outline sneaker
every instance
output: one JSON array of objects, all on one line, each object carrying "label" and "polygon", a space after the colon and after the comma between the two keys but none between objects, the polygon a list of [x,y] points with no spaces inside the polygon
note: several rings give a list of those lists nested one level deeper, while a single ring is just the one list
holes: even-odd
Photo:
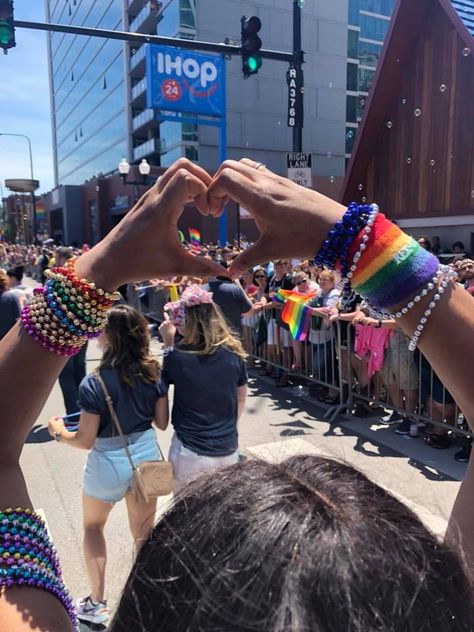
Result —
[{"label": "sneaker", "polygon": [[410,420],[406,417],[405,417],[395,430],[395,433],[402,435],[409,435],[410,433],[410,428],[411,424]]},{"label": "sneaker", "polygon": [[465,446],[458,452],[454,455],[454,459],[459,462],[463,463],[467,463],[469,461],[471,450],[471,445],[466,445],[468,446]]},{"label": "sneaker", "polygon": [[109,612],[106,601],[95,603],[91,600],[91,595],[78,599],[76,603],[76,613],[78,619],[96,624],[106,624],[109,620]]},{"label": "sneaker", "polygon": [[394,411],[388,416],[382,417],[381,421],[385,424],[391,425],[392,424],[402,422],[404,418],[403,417],[399,412],[395,411]]}]

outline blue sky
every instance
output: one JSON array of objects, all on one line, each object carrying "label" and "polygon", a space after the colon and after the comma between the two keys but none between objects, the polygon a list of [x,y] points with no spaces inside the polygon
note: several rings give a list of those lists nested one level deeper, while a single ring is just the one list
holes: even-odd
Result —
[{"label": "blue sky", "polygon": [[[6,56],[0,49],[0,133],[18,133],[30,136],[32,147],[34,175],[40,182],[39,193],[51,190],[54,184],[50,114],[49,85],[47,63],[46,32],[16,28],[16,47],[10,50]],[[11,138],[7,136],[0,136],[0,180],[3,186],[6,178],[30,178],[30,167],[27,140],[20,138]],[[44,4],[42,0],[15,0],[15,18],[18,20],[44,22]]]}]

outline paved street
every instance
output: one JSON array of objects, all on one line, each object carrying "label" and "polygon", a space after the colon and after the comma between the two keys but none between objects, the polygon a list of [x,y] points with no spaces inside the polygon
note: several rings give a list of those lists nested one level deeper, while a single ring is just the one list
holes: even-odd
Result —
[{"label": "paved street", "polygon": [[[456,448],[440,451],[427,447],[422,440],[398,436],[389,428],[367,419],[342,419],[331,425],[322,420],[324,410],[292,395],[291,390],[275,388],[272,383],[255,377],[258,373],[253,373],[250,383],[250,394],[240,428],[240,442],[242,450],[250,458],[258,457],[276,460],[298,453],[314,453],[345,459],[402,499],[437,533],[443,533],[465,466],[455,462],[452,458]],[[75,596],[89,594],[81,556],[81,475],[86,453],[57,443],[50,438],[43,424],[49,416],[65,413],[60,390],[57,384],[29,438],[21,458],[34,505],[43,511],[60,554],[67,583]],[[122,502],[112,512],[107,529],[109,555],[106,584],[109,603],[114,607],[132,562],[132,548],[127,526],[125,507]],[[97,346],[93,343],[88,349],[88,371],[93,370],[99,357]],[[171,429],[159,435],[160,445],[167,454],[171,434]],[[159,504],[161,511],[167,499]],[[158,353],[158,344],[153,345]]]}]

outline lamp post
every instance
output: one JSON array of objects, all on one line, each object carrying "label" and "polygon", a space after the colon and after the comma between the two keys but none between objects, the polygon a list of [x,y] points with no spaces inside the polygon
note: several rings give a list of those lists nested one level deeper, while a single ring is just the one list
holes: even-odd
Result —
[{"label": "lamp post", "polygon": [[150,165],[145,158],[142,159],[138,167],[142,180],[141,182],[133,181],[127,181],[127,177],[130,171],[130,165],[124,156],[118,164],[118,170],[121,178],[124,185],[129,185],[135,187],[135,197],[137,200],[138,186],[147,184],[147,180],[151,170],[151,166]]},{"label": "lamp post", "polygon": [[[27,135],[14,133],[4,133],[0,132],[0,136],[20,137],[26,139],[28,144],[29,152],[30,167],[31,181],[34,182],[33,162],[32,155],[32,150],[30,138]],[[35,193],[33,189],[31,193],[33,216],[33,240],[35,245],[39,244],[38,243],[37,236],[37,227],[36,206]]]}]

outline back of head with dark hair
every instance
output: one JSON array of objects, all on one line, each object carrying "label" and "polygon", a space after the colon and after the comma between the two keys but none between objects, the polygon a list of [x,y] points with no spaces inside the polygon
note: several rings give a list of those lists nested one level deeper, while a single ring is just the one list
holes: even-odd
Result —
[{"label": "back of head with dark hair", "polygon": [[7,275],[11,277],[15,277],[20,283],[22,281],[24,273],[24,266],[20,265],[18,265],[13,268],[12,268],[7,271]]},{"label": "back of head with dark hair", "polygon": [[458,557],[431,534],[411,511],[391,495],[348,465],[316,456],[298,456],[277,465],[253,461],[229,467],[217,474],[204,476],[184,489],[166,514],[162,517],[141,549],[126,585],[110,632],[200,631],[227,632],[456,632],[472,630],[474,625],[471,589]]}]

